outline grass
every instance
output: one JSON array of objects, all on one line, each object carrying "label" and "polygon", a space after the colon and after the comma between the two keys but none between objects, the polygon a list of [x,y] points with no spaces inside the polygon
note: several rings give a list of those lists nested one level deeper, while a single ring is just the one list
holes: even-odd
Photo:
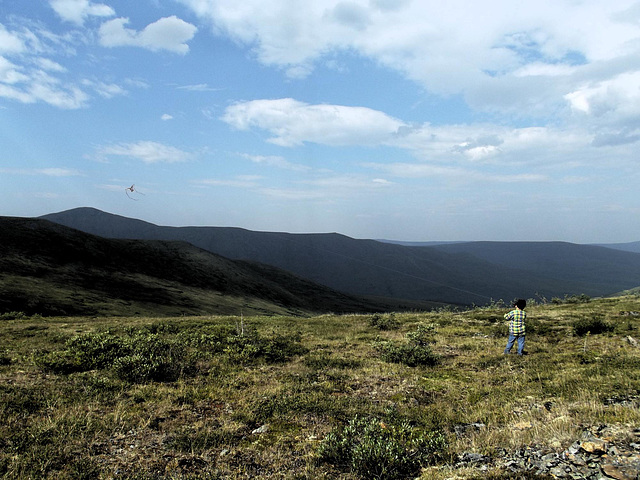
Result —
[{"label": "grass", "polygon": [[[381,315],[325,315],[306,318],[285,316],[150,318],[29,317],[14,311],[0,317],[0,474],[1,478],[125,479],[276,478],[298,479],[361,478],[481,478],[474,469],[453,467],[454,460],[464,451],[492,455],[529,445],[543,445],[560,451],[578,439],[585,426],[607,423],[625,428],[640,424],[640,352],[624,338],[640,338],[640,317],[626,313],[640,311],[640,297],[632,295],[618,298],[529,306],[526,356],[502,355],[507,333],[502,317],[507,309],[496,306],[459,312],[449,310]],[[405,363],[395,353],[418,348],[423,362]],[[483,428],[463,428],[471,424],[484,424]],[[591,325],[592,331],[583,334],[582,327]],[[501,472],[484,473],[502,479]]]}]

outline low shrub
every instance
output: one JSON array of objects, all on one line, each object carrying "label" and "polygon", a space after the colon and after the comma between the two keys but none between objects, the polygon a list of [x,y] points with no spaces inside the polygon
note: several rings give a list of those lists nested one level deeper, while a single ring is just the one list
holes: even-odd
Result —
[{"label": "low shrub", "polygon": [[110,369],[122,380],[137,383],[149,381],[176,381],[180,376],[194,372],[196,359],[215,354],[226,354],[232,362],[246,364],[261,360],[270,363],[284,362],[292,356],[305,354],[308,350],[300,343],[300,335],[261,337],[255,329],[248,328],[234,333],[226,329],[220,329],[211,333],[182,332],[172,335],[158,332],[175,331],[171,323],[164,326],[159,324],[155,327],[129,331],[129,336],[122,337],[106,332],[77,335],[66,341],[64,350],[36,354],[34,363],[44,370],[60,374],[67,374],[92,370]]},{"label": "low shrub", "polygon": [[387,314],[379,314],[377,313],[369,318],[369,325],[372,327],[377,328],[381,330],[397,330],[400,326],[400,322],[398,321],[393,313]]},{"label": "low shrub", "polygon": [[164,339],[155,334],[138,335],[130,340],[132,354],[116,358],[113,363],[113,368],[116,374],[120,379],[134,383],[140,383],[148,381],[154,381],[169,382],[177,380],[181,375],[191,372],[195,367],[190,359],[184,346],[181,342]]},{"label": "low shrub", "polygon": [[131,346],[126,343],[122,338],[108,332],[101,332],[97,333],[90,333],[74,336],[66,343],[67,351],[76,358],[79,364],[83,366],[85,370],[101,369],[110,367],[116,359],[129,354],[131,350]]},{"label": "low shrub", "polygon": [[446,447],[445,437],[439,432],[427,431],[410,425],[407,421],[394,424],[387,424],[376,417],[366,418],[357,416],[345,426],[335,429],[326,436],[320,445],[318,454],[321,462],[325,462],[364,478],[393,479],[413,478],[419,475],[421,468],[434,463],[441,457]]},{"label": "low shrub", "polygon": [[392,363],[401,363],[411,367],[422,366],[436,366],[439,362],[439,356],[433,352],[429,346],[424,346],[408,343],[386,342],[379,342],[376,346],[383,360]]},{"label": "low shrub", "polygon": [[148,381],[175,381],[184,373],[189,373],[194,369],[193,362],[189,356],[183,341],[162,339],[159,334],[147,333],[138,333],[126,339],[106,332],[77,335],[66,341],[65,350],[38,354],[35,359],[36,365],[45,370],[60,374],[67,374],[92,370],[112,369],[120,379],[136,383]]},{"label": "low shrub", "polygon": [[77,357],[70,352],[66,350],[65,351],[43,352],[37,352],[34,357],[34,361],[37,366],[46,372],[50,372],[58,374],[69,374],[88,370],[79,362]]},{"label": "low shrub", "polygon": [[591,297],[584,294],[578,295],[565,295],[562,299],[558,297],[553,297],[551,301],[552,304],[569,304],[588,303],[591,301]]},{"label": "low shrub", "polygon": [[421,366],[434,366],[438,364],[440,360],[439,356],[433,352],[430,346],[433,343],[432,336],[436,328],[432,325],[420,324],[414,332],[410,332],[406,334],[407,342],[382,341],[376,342],[374,346],[383,360],[393,363],[402,363],[410,367]]},{"label": "low shrub", "polygon": [[28,315],[23,312],[19,311],[10,311],[12,312],[7,312],[0,314],[0,320],[14,320],[25,319],[29,317]]},{"label": "low shrub", "polygon": [[275,335],[271,337],[262,337],[253,329],[246,329],[248,330],[228,337],[226,340],[227,344],[224,351],[227,353],[232,361],[244,364],[252,363],[261,359],[269,363],[278,363],[283,362],[293,356],[305,354],[309,350],[300,344],[300,335],[294,336]]},{"label": "low shrub", "polygon": [[582,336],[589,334],[598,334],[610,332],[614,330],[614,326],[599,317],[594,317],[590,318],[584,318],[574,321],[572,326],[575,335]]}]

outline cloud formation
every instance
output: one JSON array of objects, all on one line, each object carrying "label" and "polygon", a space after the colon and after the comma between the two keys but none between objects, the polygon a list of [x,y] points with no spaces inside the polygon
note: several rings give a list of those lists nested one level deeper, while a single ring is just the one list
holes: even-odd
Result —
[{"label": "cloud formation", "polygon": [[[549,118],[551,112],[569,117],[574,113],[591,117],[603,116],[603,111],[640,118],[640,90],[634,87],[640,66],[640,10],[634,0],[619,0],[615,2],[575,2],[571,0],[543,0],[532,4],[505,0],[430,2],[391,2],[360,0],[320,0],[306,4],[304,9],[291,9],[288,2],[279,0],[180,0],[217,32],[252,47],[259,62],[287,70],[293,78],[309,75],[319,63],[332,59],[336,52],[354,52],[398,72],[422,86],[429,92],[441,95],[461,94],[474,109],[490,112],[498,111],[519,117]],[[278,136],[275,141],[287,141]]]},{"label": "cloud formation", "polygon": [[93,3],[88,0],[50,0],[50,5],[56,13],[62,20],[79,25],[83,25],[86,19],[93,16],[98,17],[110,17],[115,15],[115,11],[109,6],[105,4]]},{"label": "cloud formation", "polygon": [[99,31],[100,44],[107,47],[136,46],[154,51],[165,50],[184,55],[189,51],[188,41],[192,40],[198,28],[174,16],[159,19],[159,20],[146,26],[142,31],[136,31],[125,27],[129,22],[129,18],[119,18],[103,23]]},{"label": "cloud formation", "polygon": [[126,157],[139,160],[146,164],[165,163],[175,163],[188,161],[193,155],[175,147],[152,141],[140,141],[135,143],[126,143],[102,147],[98,149],[98,158],[103,159],[113,156]]},{"label": "cloud formation", "polygon": [[[93,28],[83,25],[89,17],[103,18],[115,16],[115,11],[107,5],[83,0],[50,0],[49,5],[61,19],[74,25],[74,29],[59,34],[26,20],[16,19],[11,27],[0,23],[0,97],[28,104],[43,102],[60,109],[75,109],[86,107],[95,95],[107,99],[128,94],[127,90],[117,82],[84,77],[64,65],[76,56],[78,49],[94,41]],[[127,28],[128,19],[120,18],[104,21],[97,31],[98,42],[104,47],[115,47],[132,46],[155,51],[167,51],[183,55],[189,52],[188,43],[194,36],[198,28],[173,15],[153,22],[140,31]]]},{"label": "cloud formation", "polygon": [[289,98],[271,100],[258,100],[238,103],[227,108],[222,119],[237,129],[246,130],[254,127],[271,132],[270,142],[282,146],[293,146],[308,142],[318,143],[335,146],[381,144],[385,143],[403,126],[402,122],[379,111],[363,107],[350,107],[338,105],[312,105]]}]

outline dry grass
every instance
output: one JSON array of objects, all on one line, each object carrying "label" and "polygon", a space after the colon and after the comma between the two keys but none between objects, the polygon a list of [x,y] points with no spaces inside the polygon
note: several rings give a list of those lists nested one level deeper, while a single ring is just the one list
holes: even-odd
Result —
[{"label": "dry grass", "polygon": [[[463,451],[489,454],[535,444],[561,450],[575,441],[585,426],[603,423],[623,426],[640,424],[640,350],[624,340],[625,336],[640,337],[640,317],[620,313],[640,311],[640,298],[630,297],[527,307],[530,328],[525,357],[502,355],[507,333],[502,318],[505,308],[480,308],[462,312],[446,311],[395,315],[399,329],[381,330],[371,325],[369,315],[327,315],[309,318],[283,317],[189,317],[169,319],[141,318],[28,318],[0,320],[0,402],[0,474],[7,478],[129,478],[133,479],[250,478],[357,478],[352,474],[318,461],[318,447],[327,435],[356,416],[369,415],[386,420],[406,420],[423,429],[443,432],[449,445],[436,465],[426,469],[422,478],[482,478],[472,469],[454,469],[450,462]],[[197,370],[175,381],[132,383],[119,379],[109,368],[63,375],[44,371],[35,362],[44,351],[62,351],[69,336],[106,331],[123,336],[149,328],[176,341],[219,325],[230,327],[252,326],[264,339],[282,334],[307,350],[275,363],[258,358],[248,360],[188,343]],[[403,342],[420,325],[429,325],[431,350],[441,357],[438,366],[416,367],[382,361],[375,347],[377,341]],[[604,318],[615,330],[602,334],[577,337],[572,326],[577,319]],[[485,426],[461,431],[460,426],[475,423]],[[484,472],[484,478],[500,478],[501,472]]]}]

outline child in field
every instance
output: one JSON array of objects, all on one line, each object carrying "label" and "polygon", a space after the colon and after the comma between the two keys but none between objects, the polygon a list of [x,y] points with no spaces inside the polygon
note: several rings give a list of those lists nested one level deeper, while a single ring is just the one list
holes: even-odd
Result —
[{"label": "child in field", "polygon": [[517,351],[518,355],[523,355],[525,340],[525,325],[526,313],[523,311],[526,306],[526,300],[520,299],[515,302],[515,309],[504,315],[504,318],[509,321],[509,336],[507,345],[504,351],[504,354],[508,354],[516,341],[516,339],[518,344]]}]

